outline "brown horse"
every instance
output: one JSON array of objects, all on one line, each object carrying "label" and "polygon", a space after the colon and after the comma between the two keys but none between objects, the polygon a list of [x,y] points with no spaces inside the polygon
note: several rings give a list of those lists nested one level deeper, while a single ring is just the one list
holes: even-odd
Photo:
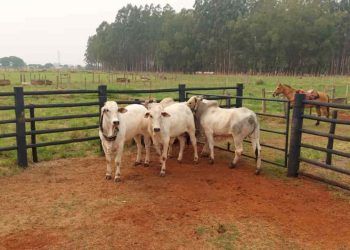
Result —
[{"label": "brown horse", "polygon": [[[329,96],[324,92],[320,92],[313,90],[304,91],[302,90],[297,90],[288,85],[279,83],[276,88],[273,94],[274,97],[280,95],[278,94],[283,94],[291,103],[291,107],[293,107],[294,103],[295,94],[298,93],[305,93],[307,98],[307,99],[322,102],[329,102]],[[324,107],[316,106],[316,110],[318,117],[321,117],[321,113],[323,113],[328,119],[329,115],[329,107]],[[305,105],[305,107],[312,107],[315,105]],[[318,120],[316,124],[317,127],[320,123]]]}]

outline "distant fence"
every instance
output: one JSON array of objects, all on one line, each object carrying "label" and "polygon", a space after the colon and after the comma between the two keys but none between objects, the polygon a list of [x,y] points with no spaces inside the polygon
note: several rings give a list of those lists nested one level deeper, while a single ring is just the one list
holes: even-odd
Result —
[{"label": "distant fence", "polygon": [[[337,110],[332,110],[332,118],[327,118],[304,114],[304,108],[306,104],[324,107],[330,107],[336,109],[350,110],[350,105],[346,104],[326,103],[306,100],[304,94],[296,94],[293,115],[291,131],[290,148],[288,167],[288,176],[297,176],[299,173],[300,162],[303,162],[332,171],[343,174],[350,175],[350,163],[347,168],[342,168],[332,165],[332,155],[338,155],[346,158],[350,158],[350,153],[333,149],[334,139],[347,142],[350,142],[349,132],[347,135],[336,135],[335,132],[337,124],[350,125],[350,120],[340,119],[337,118],[338,112]],[[310,119],[330,123],[331,125],[328,133],[307,129],[303,127],[303,119]],[[302,143],[302,133],[328,138],[327,148],[324,148],[306,143]],[[326,157],[324,162],[314,160],[301,156],[301,148],[306,148],[326,153]],[[330,184],[345,188],[350,190],[349,186],[327,179],[321,177],[317,177],[306,173],[301,173],[303,174]]]}]

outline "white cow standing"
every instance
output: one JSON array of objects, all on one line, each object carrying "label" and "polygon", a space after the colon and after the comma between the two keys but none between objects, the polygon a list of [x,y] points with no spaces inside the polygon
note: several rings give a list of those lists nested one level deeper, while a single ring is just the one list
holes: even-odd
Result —
[{"label": "white cow standing", "polygon": [[230,164],[231,169],[235,167],[243,151],[243,140],[250,136],[253,149],[255,153],[257,160],[256,174],[259,174],[261,167],[261,148],[259,140],[260,134],[260,129],[256,114],[252,111],[246,108],[238,108],[226,109],[220,108],[216,101],[209,101],[197,96],[193,96],[187,101],[187,105],[193,110],[195,117],[205,134],[207,141],[203,149],[202,154],[206,154],[208,149],[210,150],[210,163],[214,164],[214,137],[219,136],[224,137],[232,135],[235,147],[235,156],[233,160]]},{"label": "white cow standing", "polygon": [[151,143],[150,136],[148,132],[148,122],[145,116],[147,110],[144,106],[136,104],[129,105],[124,108],[118,108],[118,104],[113,101],[107,101],[101,110],[99,133],[105,155],[107,162],[107,166],[106,179],[110,180],[112,171],[111,164],[112,159],[116,154],[115,162],[116,164],[115,181],[119,183],[121,174],[120,170],[121,166],[121,161],[124,145],[128,141],[134,138],[137,146],[137,157],[134,165],[136,166],[141,164],[141,156],[142,150],[141,137],[144,136],[144,140],[146,151],[144,166],[149,166],[150,156],[150,149]]},{"label": "white cow standing", "polygon": [[148,111],[145,116],[145,117],[149,119],[148,129],[153,138],[153,142],[158,148],[160,143],[163,146],[160,159],[161,169],[160,176],[165,176],[166,162],[170,140],[172,138],[178,137],[180,141],[180,149],[178,158],[178,162],[182,160],[183,154],[182,154],[185,144],[185,139],[182,135],[187,132],[189,134],[194,151],[194,162],[198,163],[197,143],[195,135],[195,129],[194,118],[192,113],[190,109],[186,103],[173,103],[172,105],[165,107],[161,104],[154,103],[150,106]]}]

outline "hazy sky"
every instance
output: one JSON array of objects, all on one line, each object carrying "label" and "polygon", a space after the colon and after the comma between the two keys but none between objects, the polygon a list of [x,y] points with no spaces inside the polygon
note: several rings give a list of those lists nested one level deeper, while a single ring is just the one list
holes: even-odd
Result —
[{"label": "hazy sky", "polygon": [[102,21],[113,22],[118,10],[129,3],[139,6],[152,3],[164,5],[168,3],[178,11],[184,8],[192,8],[194,0],[104,0],[1,0],[0,9],[0,57],[11,56],[17,56],[22,58],[27,64],[36,63],[43,64],[49,62],[55,63],[58,59],[58,50],[60,53],[60,60],[62,64],[84,64],[84,54],[88,36],[94,34],[97,27]]}]

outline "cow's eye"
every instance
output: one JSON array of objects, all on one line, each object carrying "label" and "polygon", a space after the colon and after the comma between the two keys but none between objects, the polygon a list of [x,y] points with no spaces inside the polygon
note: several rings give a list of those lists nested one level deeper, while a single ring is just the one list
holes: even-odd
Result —
[{"label": "cow's eye", "polygon": [[150,116],[151,120],[153,117],[151,114]]},{"label": "cow's eye", "polygon": [[109,112],[109,109],[105,109],[105,112]]}]

